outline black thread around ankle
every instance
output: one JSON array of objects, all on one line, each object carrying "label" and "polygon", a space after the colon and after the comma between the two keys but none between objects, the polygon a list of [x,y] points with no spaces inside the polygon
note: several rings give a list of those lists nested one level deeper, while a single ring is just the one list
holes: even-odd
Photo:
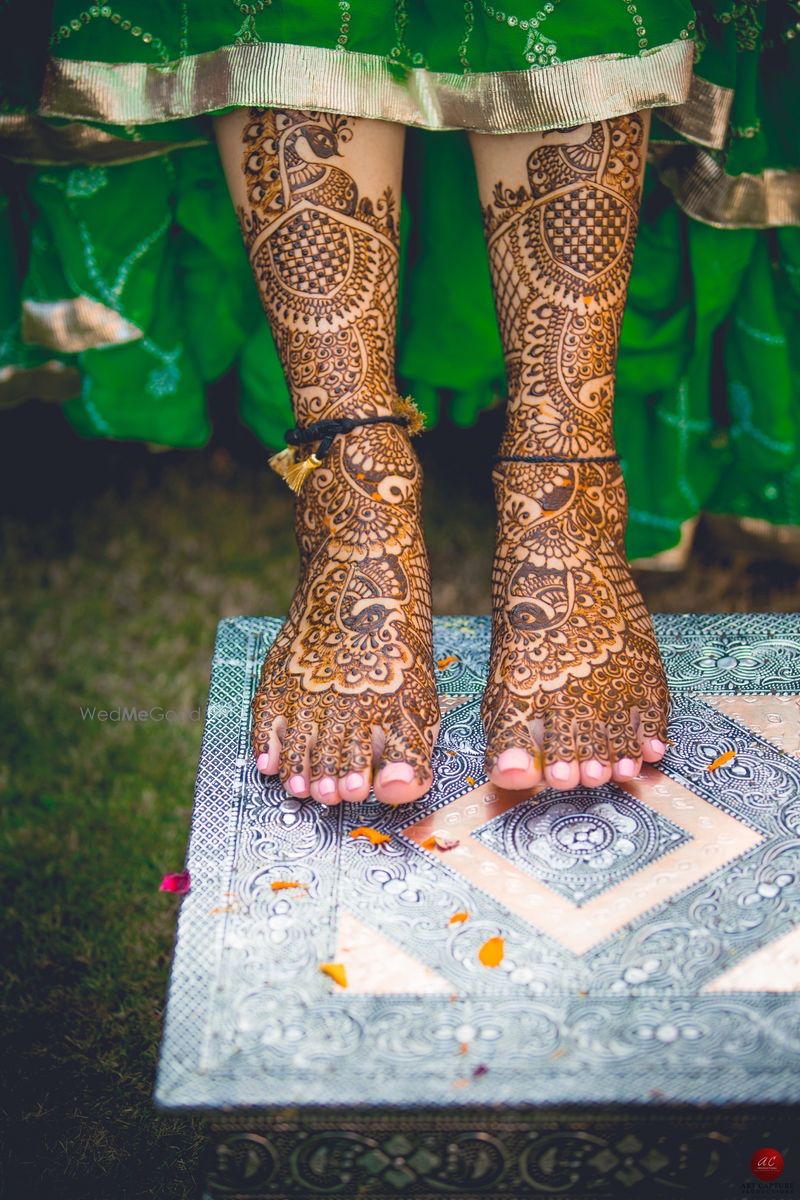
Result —
[{"label": "black thread around ankle", "polygon": [[332,445],[334,438],[340,434],[349,432],[359,427],[381,423],[388,423],[400,426],[409,426],[409,420],[407,416],[396,414],[321,420],[304,427],[298,426],[286,432],[284,441],[291,446],[300,446],[315,442],[320,442],[314,454],[321,460],[326,456]]},{"label": "black thread around ankle", "polygon": [[494,463],[508,462],[530,464],[552,463],[561,464],[584,463],[597,463],[618,462],[620,456],[616,453],[602,456],[577,456],[573,457],[563,456],[509,455],[495,455],[493,459]]}]

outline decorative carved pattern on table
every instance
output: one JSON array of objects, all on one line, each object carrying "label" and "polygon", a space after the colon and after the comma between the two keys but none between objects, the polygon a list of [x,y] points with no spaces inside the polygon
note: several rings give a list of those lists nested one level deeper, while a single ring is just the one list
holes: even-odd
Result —
[{"label": "decorative carved pattern on table", "polygon": [[[203,1111],[221,1131],[208,1163],[208,1197],[323,1196],[556,1195],[687,1194],[702,1179],[705,1196],[740,1195],[750,1153],[760,1146],[797,1142],[800,1074],[800,617],[734,614],[721,616],[659,616],[655,622],[673,696],[669,754],[631,783],[563,794],[540,787],[523,800],[500,793],[484,780],[479,705],[488,655],[489,623],[483,618],[438,618],[434,636],[443,714],[432,792],[415,804],[392,810],[373,802],[330,809],[286,797],[277,782],[259,777],[248,750],[249,705],[261,660],[280,623],[267,618],[231,618],[219,624],[189,850],[192,891],[182,902],[156,1094],[160,1107]],[[505,938],[505,957],[494,970],[481,965],[477,947],[494,935]],[[345,963],[349,986],[342,990],[317,969],[324,960]],[[360,824],[391,834],[382,846],[348,836]],[[449,852],[420,845],[433,832],[460,840]],[[270,883],[290,878],[308,885],[301,891],[272,891]],[[471,914],[461,925],[448,922],[457,910]]]}]

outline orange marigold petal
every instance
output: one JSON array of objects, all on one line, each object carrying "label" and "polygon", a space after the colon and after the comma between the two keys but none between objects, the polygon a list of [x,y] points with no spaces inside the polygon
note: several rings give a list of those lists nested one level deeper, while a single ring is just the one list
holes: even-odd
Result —
[{"label": "orange marigold petal", "polygon": [[497,936],[488,939],[480,948],[478,952],[478,958],[483,965],[489,967],[497,967],[503,959],[504,955],[504,937]]},{"label": "orange marigold petal", "polygon": [[469,913],[465,911],[458,911],[449,918],[449,924],[462,923],[468,919]]},{"label": "orange marigold petal", "polygon": [[296,888],[302,888],[308,885],[299,881],[278,881],[272,881],[270,886],[273,891],[277,891]]},{"label": "orange marigold petal", "polygon": [[433,834],[423,840],[420,844],[423,849],[430,850],[436,848],[436,838]]},{"label": "orange marigold petal", "polygon": [[319,968],[320,972],[332,979],[336,983],[343,988],[347,988],[347,980],[345,966],[340,963],[320,963]]},{"label": "orange marigold petal", "polygon": [[715,759],[707,768],[708,771],[714,771],[725,765],[736,757],[736,751],[732,750],[728,750]]},{"label": "orange marigold petal", "polygon": [[442,670],[453,664],[458,662],[459,660],[458,656],[453,655],[449,655],[437,661],[437,667]]},{"label": "orange marigold petal", "polygon": [[350,831],[350,837],[353,838],[364,836],[374,845],[382,844],[391,841],[390,835],[382,833],[371,827],[362,826]]}]

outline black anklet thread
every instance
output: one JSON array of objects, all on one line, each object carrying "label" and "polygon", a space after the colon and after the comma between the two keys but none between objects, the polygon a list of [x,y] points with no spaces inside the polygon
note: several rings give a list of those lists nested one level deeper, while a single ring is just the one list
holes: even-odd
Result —
[{"label": "black anklet thread", "polygon": [[494,455],[493,463],[510,462],[529,464],[552,463],[562,464],[583,463],[597,463],[618,462],[620,456],[616,453],[611,455],[577,457],[558,456]]},{"label": "black anklet thread", "polygon": [[288,446],[300,446],[319,441],[319,445],[315,452],[316,458],[320,460],[327,455],[336,436],[350,432],[358,427],[383,423],[405,426],[409,426],[409,419],[406,415],[392,414],[361,417],[321,420],[304,427],[298,426],[286,432],[285,439]]}]

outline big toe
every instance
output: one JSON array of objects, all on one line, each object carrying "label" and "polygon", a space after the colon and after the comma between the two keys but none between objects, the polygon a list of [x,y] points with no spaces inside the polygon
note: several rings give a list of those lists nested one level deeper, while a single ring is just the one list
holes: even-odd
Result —
[{"label": "big toe", "polygon": [[406,720],[388,731],[373,785],[376,798],[383,803],[394,805],[411,803],[421,798],[432,786],[431,755],[436,734],[436,725],[428,738],[411,720]]}]

